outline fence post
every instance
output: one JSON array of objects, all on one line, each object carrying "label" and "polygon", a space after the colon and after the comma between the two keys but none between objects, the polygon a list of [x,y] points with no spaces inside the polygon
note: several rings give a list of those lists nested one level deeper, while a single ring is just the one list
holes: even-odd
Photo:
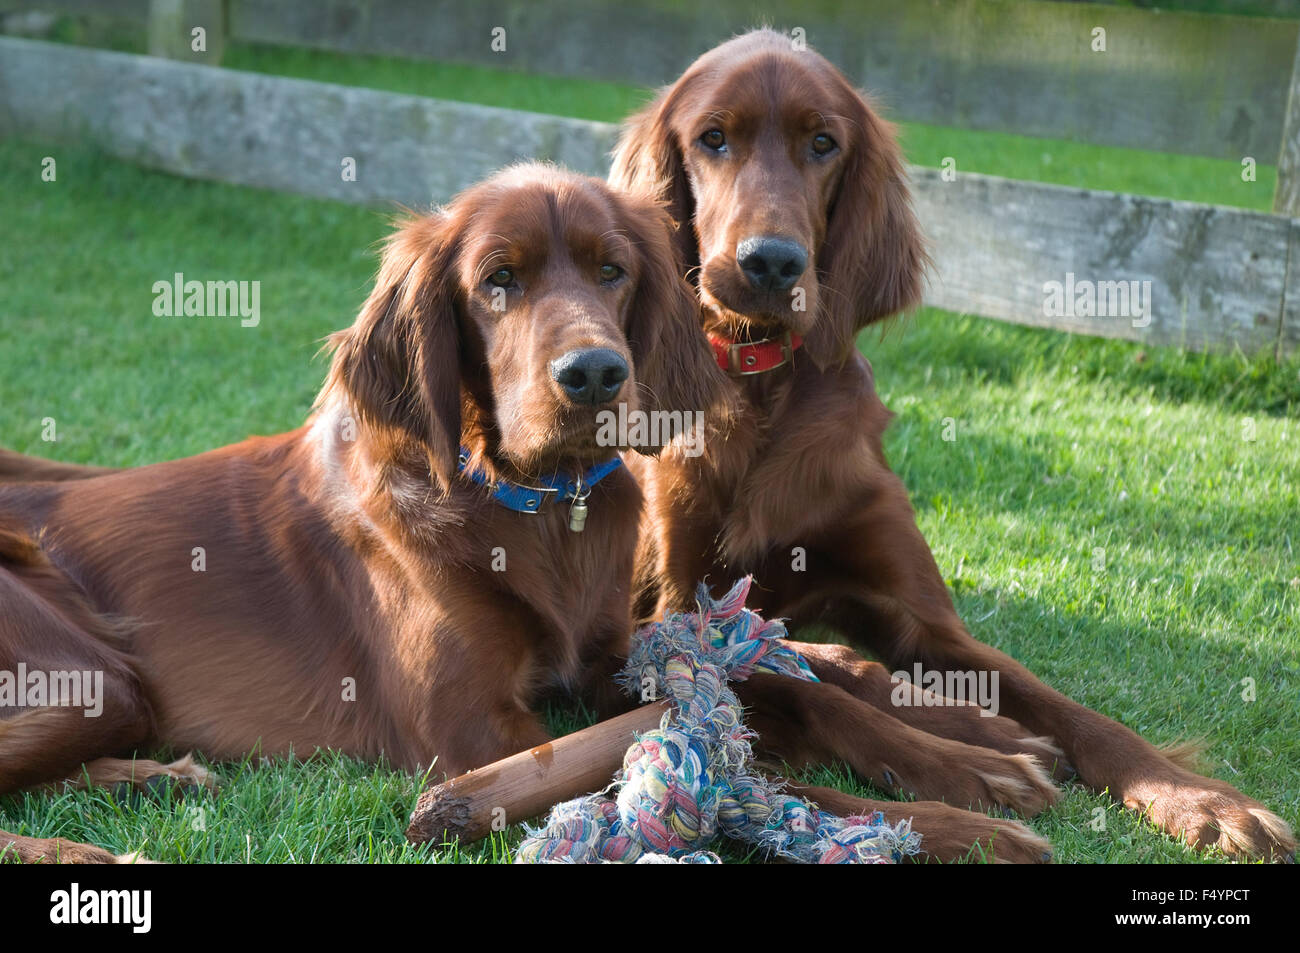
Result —
[{"label": "fence post", "polygon": [[1289,85],[1289,91],[1283,128],[1282,141],[1277,168],[1277,182],[1273,206],[1273,212],[1294,217],[1300,217],[1300,41],[1297,41],[1297,50]]},{"label": "fence post", "polygon": [[224,49],[227,29],[226,0],[150,0],[148,24],[148,52],[152,55],[210,65],[219,65]]}]

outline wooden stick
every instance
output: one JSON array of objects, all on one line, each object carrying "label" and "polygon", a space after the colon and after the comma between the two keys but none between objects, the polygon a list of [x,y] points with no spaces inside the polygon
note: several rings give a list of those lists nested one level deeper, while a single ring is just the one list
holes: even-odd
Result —
[{"label": "wooden stick", "polygon": [[524,752],[519,753],[424,790],[410,818],[406,836],[411,843],[441,842],[458,837],[462,843],[482,839],[493,829],[541,815],[557,803],[607,787],[619,769],[635,733],[657,728],[668,706],[664,700],[637,709]]}]

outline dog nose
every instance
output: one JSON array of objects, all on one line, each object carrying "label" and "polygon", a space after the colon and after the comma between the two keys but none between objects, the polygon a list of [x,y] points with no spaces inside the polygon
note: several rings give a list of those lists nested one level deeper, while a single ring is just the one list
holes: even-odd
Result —
[{"label": "dog nose", "polygon": [[752,287],[760,291],[779,292],[788,291],[805,271],[808,259],[807,251],[798,243],[784,238],[769,236],[747,238],[738,244],[736,254],[738,265],[747,277]]},{"label": "dog nose", "polygon": [[609,402],[617,395],[629,373],[626,361],[615,351],[605,348],[573,350],[550,362],[549,367],[552,378],[561,386],[569,398],[575,403],[597,405]]}]

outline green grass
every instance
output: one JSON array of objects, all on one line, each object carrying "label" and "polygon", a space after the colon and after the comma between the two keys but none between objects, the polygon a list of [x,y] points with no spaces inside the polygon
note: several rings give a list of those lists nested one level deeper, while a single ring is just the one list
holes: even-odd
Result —
[{"label": "green grass", "polygon": [[[83,150],[12,145],[0,146],[6,208],[0,266],[4,289],[0,297],[0,409],[4,422],[0,443],[60,457],[125,465],[189,455],[257,433],[280,432],[302,422],[323,376],[323,363],[312,359],[327,332],[351,323],[367,291],[374,264],[371,246],[387,232],[386,213],[289,196],[188,181],[104,160]],[[261,325],[244,329],[236,319],[162,319],[152,316],[153,283],[179,272],[198,277],[261,281]],[[38,175],[43,155],[56,158],[58,182],[42,184]],[[41,443],[41,419],[56,420],[57,446]]]},{"label": "green grass", "polygon": [[[1206,738],[1210,770],[1300,825],[1294,766],[1300,762],[1300,524],[1300,365],[1154,349],[1017,327],[929,310],[862,339],[887,404],[899,414],[887,438],[889,456],[911,491],[923,530],[971,628],[1071,696],[1123,721],[1155,742]],[[386,231],[386,214],[321,201],[153,174],[79,149],[0,143],[0,182],[7,204],[0,246],[0,445],[63,460],[130,466],[180,456],[300,424],[323,375],[319,339],[351,321],[369,286],[374,244]],[[488,861],[500,859],[521,834],[517,827],[474,849],[429,852],[406,847],[401,835],[420,780],[330,754],[307,762],[215,766],[227,783],[219,794],[121,804],[102,791],[0,799],[0,827],[32,834],[66,836],[167,860]],[[1072,787],[1058,806],[1030,823],[1053,841],[1060,861],[1192,861],[1200,858],[1098,797]],[[243,329],[235,319],[159,318],[152,315],[152,283],[176,273],[262,282],[262,324]],[[813,771],[807,779],[865,792],[837,768]],[[58,182],[40,182],[40,159],[58,159]],[[582,719],[560,712],[549,719],[557,732],[574,728]],[[45,417],[56,418],[58,442],[40,439]],[[1240,680],[1254,678],[1258,700],[1242,702]],[[955,442],[942,440],[945,417],[957,420]],[[204,808],[207,831],[194,831],[195,806]],[[1105,809],[1106,830],[1090,828],[1096,808]]]},{"label": "green grass", "polygon": [[[1204,737],[1210,771],[1269,804],[1295,824],[1300,803],[1292,767],[1300,761],[1300,556],[1295,551],[1300,507],[1300,368],[1070,337],[930,311],[882,342],[872,333],[865,338],[885,403],[900,414],[886,442],[891,461],[909,487],[923,531],[973,633],[1021,660],[1049,684],[1158,742]],[[1126,816],[1107,814],[1111,835],[1101,838],[1085,826],[1090,810],[1107,802],[1078,792],[1035,824],[1066,859],[1172,860],[1191,856],[1164,838],[1147,836]],[[956,441],[941,440],[945,417],[957,419]],[[1243,702],[1241,680],[1254,679],[1258,700]]]},{"label": "green grass", "polygon": [[[420,779],[388,768],[367,765],[333,752],[320,752],[301,762],[281,758],[220,765],[223,784],[217,793],[190,788],[176,793],[165,789],[127,794],[107,787],[51,795],[31,793],[5,798],[1,816],[8,831],[45,832],[87,841],[118,853],[140,850],[148,857],[174,863],[429,863],[431,850],[410,845],[403,837],[410,811],[420,788]],[[470,852],[452,848],[439,851],[436,860],[446,863],[506,862],[520,834],[512,831],[496,834]]]},{"label": "green grass", "polygon": [[540,77],[529,73],[465,64],[425,61],[383,56],[360,56],[294,47],[241,43],[228,46],[222,65],[229,68],[442,99],[448,99],[597,121],[617,122],[650,100],[652,90],[633,85],[557,76]]}]

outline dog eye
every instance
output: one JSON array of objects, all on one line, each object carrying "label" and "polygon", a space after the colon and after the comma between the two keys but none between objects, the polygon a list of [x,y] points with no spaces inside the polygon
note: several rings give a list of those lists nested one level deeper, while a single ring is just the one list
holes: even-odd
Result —
[{"label": "dog eye", "polygon": [[812,150],[815,155],[820,156],[825,156],[837,148],[837,144],[833,138],[829,135],[824,133],[819,133],[812,139]]},{"label": "dog eye", "polygon": [[725,136],[721,130],[716,128],[706,131],[700,138],[701,144],[712,151],[723,152],[726,148],[726,141]]},{"label": "dog eye", "polygon": [[606,264],[601,266],[599,274],[603,283],[612,283],[623,275],[623,269],[614,264]]},{"label": "dog eye", "polygon": [[500,287],[508,287],[514,283],[515,277],[513,270],[509,268],[500,268],[489,276],[488,281],[495,286]]}]

